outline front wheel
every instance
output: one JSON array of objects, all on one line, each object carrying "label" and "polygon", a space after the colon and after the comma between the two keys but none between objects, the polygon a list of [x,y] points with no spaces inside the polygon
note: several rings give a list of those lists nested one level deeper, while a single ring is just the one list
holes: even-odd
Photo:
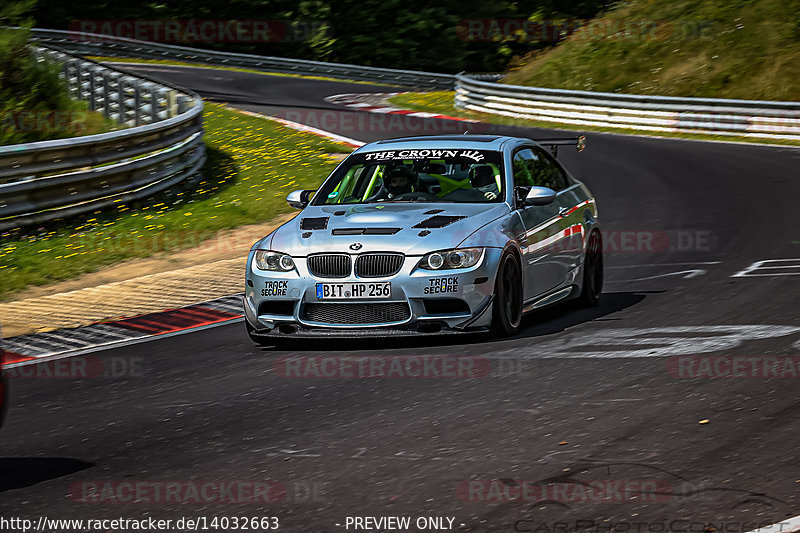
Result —
[{"label": "front wheel", "polygon": [[522,274],[521,267],[518,257],[513,253],[505,253],[501,259],[496,278],[492,322],[491,330],[496,336],[511,336],[519,331],[522,315]]},{"label": "front wheel", "polygon": [[577,300],[580,305],[586,307],[593,307],[597,306],[602,292],[603,280],[603,269],[602,238],[599,231],[593,231],[590,235],[584,260],[582,291]]}]

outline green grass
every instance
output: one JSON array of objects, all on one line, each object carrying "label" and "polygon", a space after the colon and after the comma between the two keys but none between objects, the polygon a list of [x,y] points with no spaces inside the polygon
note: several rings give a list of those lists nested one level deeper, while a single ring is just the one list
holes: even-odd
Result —
[{"label": "green grass", "polygon": [[291,211],[285,201],[286,194],[295,189],[315,189],[338,162],[334,154],[351,152],[350,148],[314,135],[293,130],[262,118],[246,116],[207,102],[205,109],[205,140],[208,150],[208,161],[203,171],[202,181],[182,183],[143,201],[61,221],[50,222],[38,227],[14,230],[0,235],[0,298],[4,299],[30,285],[47,284],[63,280],[129,259],[196,246],[219,231],[243,225],[268,221],[280,214]]},{"label": "green grass", "polygon": [[800,101],[800,0],[631,0],[624,2],[557,46],[545,52],[531,55],[518,70],[509,73],[503,81],[512,84],[568,89],[662,95]]},{"label": "green grass", "polygon": [[[526,127],[534,127],[570,131],[596,132],[638,135],[645,135],[657,137],[699,140],[786,145],[800,145],[800,141],[763,139],[739,136],[730,136],[688,133],[657,132],[617,128],[609,128],[590,126],[572,126],[561,123],[520,119],[498,115],[462,109],[454,107],[454,91],[433,91],[435,92],[404,93],[389,98],[389,103],[402,108],[472,119],[485,123],[500,125]],[[473,133],[477,133],[480,128],[472,128]],[[464,129],[470,129],[468,125]]]},{"label": "green grass", "polygon": [[87,103],[71,99],[66,82],[58,76],[62,67],[51,61],[39,61],[32,55],[27,43],[29,32],[24,29],[19,30],[8,28],[18,22],[18,17],[30,9],[32,4],[29,0],[8,3],[0,7],[0,146],[12,145],[101,133],[115,129],[115,124],[98,113],[91,112]]},{"label": "green grass", "polygon": [[207,64],[199,62],[184,62],[172,60],[152,59],[93,56],[88,58],[98,62],[115,63],[131,63],[180,66],[207,68],[213,69],[273,76],[280,76],[297,78],[360,84],[390,87],[398,87],[395,85],[378,82],[354,80],[349,79],[287,73],[274,72],[236,67],[229,67]]}]

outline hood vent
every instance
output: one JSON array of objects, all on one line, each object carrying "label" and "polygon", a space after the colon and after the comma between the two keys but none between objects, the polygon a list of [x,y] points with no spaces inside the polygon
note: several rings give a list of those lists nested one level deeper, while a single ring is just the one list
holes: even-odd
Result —
[{"label": "hood vent", "polygon": [[465,216],[445,215],[435,215],[417,224],[412,228],[419,229],[425,229],[442,228],[466,217]]},{"label": "hood vent", "polygon": [[329,217],[310,217],[301,219],[300,224],[300,230],[323,230],[327,228]]},{"label": "hood vent", "polygon": [[379,227],[375,228],[337,228],[332,230],[332,235],[393,235],[399,232],[403,228],[384,228]]}]

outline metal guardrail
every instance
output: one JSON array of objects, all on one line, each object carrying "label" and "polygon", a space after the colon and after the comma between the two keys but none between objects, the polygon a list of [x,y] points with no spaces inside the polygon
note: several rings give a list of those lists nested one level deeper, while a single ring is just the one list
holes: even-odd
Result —
[{"label": "metal guardrail", "polygon": [[669,97],[565,90],[509,85],[485,81],[486,77],[460,74],[456,76],[455,106],[463,108],[510,117],[572,125],[651,131],[698,133],[771,139],[800,140],[800,102],[758,101],[722,99]]},{"label": "metal guardrail", "polygon": [[80,32],[34,28],[31,32],[33,39],[41,43],[57,45],[73,53],[98,56],[178,60],[221,66],[246,68],[270,72],[320,76],[407,86],[452,90],[455,82],[455,75],[373,67],[256,55],[224,52],[142,41],[119,37]]},{"label": "metal guardrail", "polygon": [[101,113],[127,128],[107,133],[0,147],[0,231],[72,215],[142,198],[173,185],[197,173],[205,161],[205,147],[202,137],[202,99],[194,93],[73,56],[60,49],[40,45],[33,47],[34,56],[41,61],[49,60],[62,64],[62,75],[67,81],[71,95],[88,102],[90,109]]}]

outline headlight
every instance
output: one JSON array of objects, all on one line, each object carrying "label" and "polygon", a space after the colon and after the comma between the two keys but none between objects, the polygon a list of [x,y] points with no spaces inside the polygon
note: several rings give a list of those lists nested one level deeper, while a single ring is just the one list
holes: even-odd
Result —
[{"label": "headlight", "polygon": [[261,270],[285,272],[293,270],[295,266],[294,262],[291,256],[278,252],[262,250],[256,250],[254,258],[254,262],[257,268]]},{"label": "headlight", "polygon": [[420,262],[419,268],[433,270],[468,268],[473,266],[480,262],[483,254],[483,248],[464,248],[462,249],[457,249],[441,251],[430,253],[424,256]]}]

